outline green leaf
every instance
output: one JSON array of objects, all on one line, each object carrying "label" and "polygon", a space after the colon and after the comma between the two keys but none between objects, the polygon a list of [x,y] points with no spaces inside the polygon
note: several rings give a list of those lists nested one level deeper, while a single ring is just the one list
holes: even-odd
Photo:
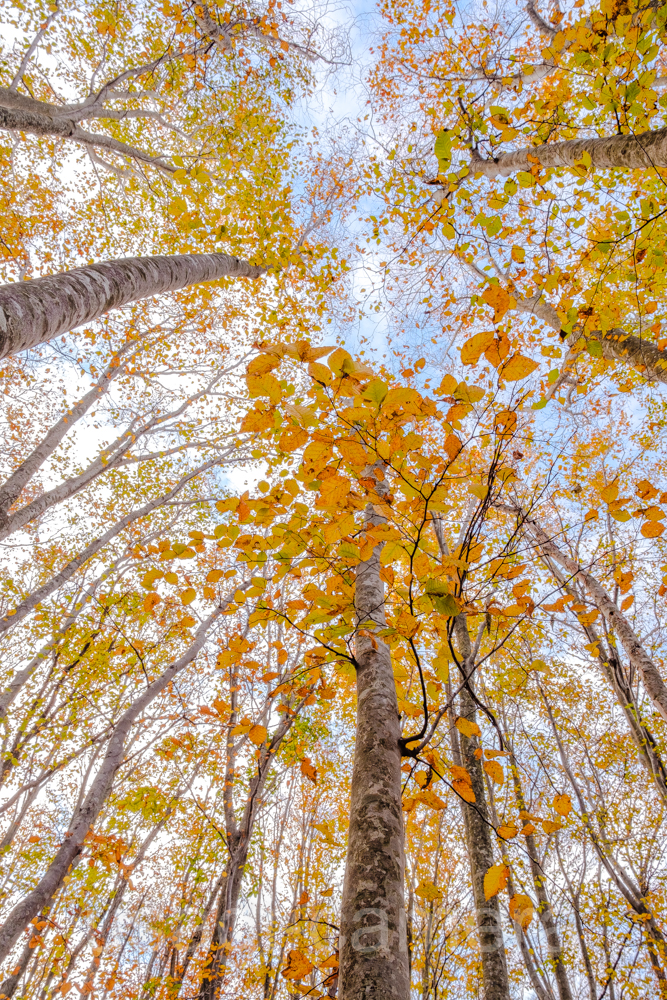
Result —
[{"label": "green leaf", "polygon": [[369,384],[362,394],[363,398],[368,400],[380,406],[387,394],[388,388],[386,383],[379,379],[375,379],[369,383]]},{"label": "green leaf", "polygon": [[594,340],[589,340],[586,344],[586,349],[590,356],[594,358],[602,358],[603,354],[602,345],[598,341]]}]

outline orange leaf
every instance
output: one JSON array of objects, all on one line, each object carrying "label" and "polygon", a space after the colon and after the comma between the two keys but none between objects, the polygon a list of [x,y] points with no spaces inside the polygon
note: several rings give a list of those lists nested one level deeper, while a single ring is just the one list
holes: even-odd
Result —
[{"label": "orange leaf", "polygon": [[302,774],[310,780],[313,784],[317,785],[317,770],[308,758],[306,758],[301,762],[300,769]]},{"label": "orange leaf", "polygon": [[452,433],[447,436],[444,443],[444,448],[451,462],[454,460],[460,452],[462,448],[462,443],[458,436]]},{"label": "orange leaf", "polygon": [[660,522],[652,521],[648,521],[641,527],[641,535],[647,538],[655,538],[660,536],[665,530],[665,524]]},{"label": "orange leaf", "polygon": [[496,285],[491,285],[485,289],[481,297],[483,301],[494,309],[494,322],[500,320],[510,307],[511,301],[510,297],[505,290]]},{"label": "orange leaf", "polygon": [[471,738],[475,736],[481,737],[481,730],[477,723],[462,717],[458,717],[455,724],[457,729],[460,733],[468,738]]},{"label": "orange leaf", "polygon": [[524,894],[516,894],[511,897],[509,907],[511,919],[519,923],[524,932],[531,923],[534,913],[534,908],[533,903],[530,897]]},{"label": "orange leaf", "polygon": [[553,806],[557,813],[562,816],[567,817],[572,809],[572,803],[568,794],[565,793],[557,795],[554,799]]},{"label": "orange leaf", "polygon": [[499,763],[493,760],[489,760],[484,762],[483,766],[485,771],[497,785],[502,785],[504,782],[504,773],[503,769]]},{"label": "orange leaf", "polygon": [[264,743],[267,735],[267,730],[264,726],[258,725],[254,725],[250,730],[248,734],[249,739],[253,744],[258,745]]},{"label": "orange leaf", "polygon": [[561,829],[562,827],[560,823],[556,821],[546,820],[542,820],[542,826],[545,833],[550,834],[554,833]]},{"label": "orange leaf", "polygon": [[288,961],[282,972],[283,977],[289,980],[299,980],[310,974],[314,967],[307,957],[297,950],[291,950],[288,954]]},{"label": "orange leaf", "polygon": [[517,827],[513,825],[506,826],[500,826],[497,831],[500,836],[504,839],[511,839],[517,835],[518,831]]},{"label": "orange leaf", "polygon": [[485,331],[476,334],[465,342],[461,349],[461,362],[465,365],[476,365],[482,354],[493,344],[495,337],[494,331]]},{"label": "orange leaf", "polygon": [[143,602],[143,606],[144,610],[151,613],[154,608],[161,600],[160,596],[156,592],[151,592],[146,595]]}]

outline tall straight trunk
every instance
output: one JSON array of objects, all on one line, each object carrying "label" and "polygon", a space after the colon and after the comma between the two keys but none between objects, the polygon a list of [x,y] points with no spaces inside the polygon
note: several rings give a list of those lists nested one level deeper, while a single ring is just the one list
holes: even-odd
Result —
[{"label": "tall straight trunk", "polygon": [[594,171],[616,168],[636,169],[667,168],[667,128],[657,130],[645,132],[637,135],[629,134],[600,138],[586,138],[541,144],[503,153],[496,159],[484,160],[479,157],[471,159],[470,167],[471,173],[479,173],[490,179],[507,176],[516,171],[529,171],[537,159],[544,168],[556,168],[571,167],[582,160],[586,152],[590,157],[590,169]]},{"label": "tall straight trunk", "polygon": [[[487,900],[484,891],[484,875],[494,864],[493,846],[482,763],[474,754],[479,748],[479,738],[462,736],[460,743],[461,764],[468,771],[475,796],[475,803],[461,802],[462,807],[472,880],[475,910],[481,953],[484,1000],[510,1000],[508,975],[498,895]],[[476,704],[473,694],[473,679],[474,663],[466,616],[460,613],[453,623],[465,682],[459,697],[460,716],[476,724]]]},{"label": "tall straight trunk", "polygon": [[[355,652],[357,699],[356,738],[351,793],[349,835],[341,913],[340,942],[340,1000],[409,1000],[410,990],[404,897],[405,856],[401,792],[401,757],[399,713],[390,650],[373,632],[386,626],[384,606],[384,585],[380,576],[380,555],[382,546],[377,545],[369,558],[356,568],[355,608],[358,625]],[[384,520],[369,507],[366,513],[366,522],[375,525]],[[381,493],[386,484],[380,481],[376,490]]]},{"label": "tall straight trunk", "polygon": [[180,289],[198,283],[228,277],[259,278],[266,269],[223,253],[128,258],[103,262],[54,275],[0,286],[0,358],[32,348],[94,320],[111,310],[145,298]]}]

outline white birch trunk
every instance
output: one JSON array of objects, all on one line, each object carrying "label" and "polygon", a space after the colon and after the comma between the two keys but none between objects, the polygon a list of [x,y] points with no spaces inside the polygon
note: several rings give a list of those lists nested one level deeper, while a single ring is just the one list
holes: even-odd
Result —
[{"label": "white birch trunk", "polygon": [[0,358],[30,349],[92,321],[111,310],[145,298],[180,289],[198,283],[228,277],[259,278],[266,269],[223,253],[129,258],[103,262],[54,275],[0,286]]}]

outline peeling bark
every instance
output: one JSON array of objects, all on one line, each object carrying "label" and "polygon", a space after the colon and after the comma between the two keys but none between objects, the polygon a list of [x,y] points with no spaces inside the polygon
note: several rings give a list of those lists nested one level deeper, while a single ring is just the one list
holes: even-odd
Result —
[{"label": "peeling bark", "polygon": [[667,168],[667,128],[634,135],[627,134],[601,138],[583,138],[526,147],[501,154],[497,159],[485,160],[478,156],[471,159],[470,168],[472,173],[482,175],[492,180],[498,177],[506,177],[516,171],[530,171],[537,161],[545,168],[556,168],[571,167],[582,160],[585,152],[591,157],[590,169],[594,171],[617,168],[636,169]]},{"label": "peeling bark", "polygon": [[[461,802],[464,817],[477,925],[480,943],[484,996],[484,1000],[510,1000],[509,982],[498,895],[487,900],[484,891],[484,875],[494,863],[493,849],[482,763],[474,754],[479,747],[478,737],[464,737],[460,741],[461,764],[469,773],[475,797],[475,803]],[[462,613],[455,618],[454,629],[466,683],[459,697],[460,716],[476,723],[476,704],[471,691],[474,666],[466,616]]]},{"label": "peeling bark", "polygon": [[111,310],[145,298],[180,289],[197,283],[216,280],[225,276],[257,278],[266,273],[264,268],[222,253],[131,258],[102,262],[55,275],[0,286],[0,358],[30,349],[94,320]]},{"label": "peeling bark", "polygon": [[[349,835],[341,914],[340,1000],[409,1000],[410,990],[404,898],[404,837],[401,796],[401,736],[395,684],[389,647],[372,633],[386,626],[384,606],[384,585],[380,577],[380,554],[383,546],[377,545],[368,560],[359,564],[356,577],[355,607],[358,624],[355,653],[358,699],[355,750],[351,795]],[[384,520],[369,507],[366,514],[367,523],[376,524]],[[378,482],[377,493],[387,489],[385,482]]]}]

